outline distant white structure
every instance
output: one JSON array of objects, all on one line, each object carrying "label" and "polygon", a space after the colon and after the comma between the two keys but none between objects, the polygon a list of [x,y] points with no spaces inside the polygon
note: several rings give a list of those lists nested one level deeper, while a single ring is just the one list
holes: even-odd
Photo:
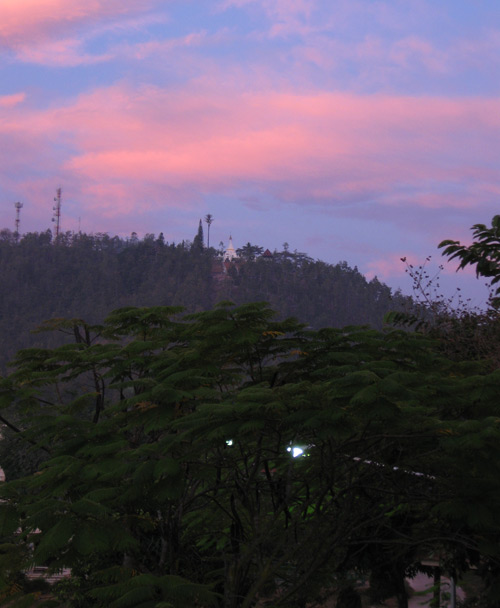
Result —
[{"label": "distant white structure", "polygon": [[223,259],[224,261],[228,261],[230,262],[238,258],[238,257],[234,248],[232,240],[232,236],[230,236],[229,239],[229,243],[224,253]]}]

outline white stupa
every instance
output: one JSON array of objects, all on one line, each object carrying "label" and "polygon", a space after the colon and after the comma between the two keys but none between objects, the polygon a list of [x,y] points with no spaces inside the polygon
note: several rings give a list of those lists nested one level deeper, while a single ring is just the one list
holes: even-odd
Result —
[{"label": "white stupa", "polygon": [[229,243],[227,248],[226,249],[223,257],[224,261],[232,261],[238,257],[234,248],[232,240],[232,236],[230,236],[229,239]]}]

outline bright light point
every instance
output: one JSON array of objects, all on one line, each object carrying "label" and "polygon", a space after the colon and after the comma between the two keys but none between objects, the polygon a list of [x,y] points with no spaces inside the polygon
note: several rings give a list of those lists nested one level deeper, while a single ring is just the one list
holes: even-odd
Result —
[{"label": "bright light point", "polygon": [[296,458],[304,454],[304,450],[301,448],[296,446],[294,447],[288,447],[286,451],[291,452],[293,458]]},{"label": "bright light point", "polygon": [[229,446],[232,446],[233,444],[233,440],[226,440],[226,444]]}]

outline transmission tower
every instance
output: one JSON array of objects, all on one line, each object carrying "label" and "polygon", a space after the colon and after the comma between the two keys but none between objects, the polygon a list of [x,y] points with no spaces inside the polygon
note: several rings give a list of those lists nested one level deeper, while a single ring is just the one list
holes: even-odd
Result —
[{"label": "transmission tower", "polygon": [[16,210],[15,228],[15,232],[14,234],[16,242],[17,243],[19,239],[20,216],[20,211],[24,205],[20,202],[13,203],[15,204],[14,205]]},{"label": "transmission tower", "polygon": [[62,191],[59,187],[56,192],[56,196],[54,199],[55,204],[53,208],[54,213],[52,218],[52,222],[55,222],[55,240],[57,240],[59,235],[60,229],[61,205],[61,197]]}]

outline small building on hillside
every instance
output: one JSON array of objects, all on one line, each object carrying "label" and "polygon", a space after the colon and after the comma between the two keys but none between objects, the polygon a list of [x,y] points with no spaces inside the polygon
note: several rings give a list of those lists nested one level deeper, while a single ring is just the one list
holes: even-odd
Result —
[{"label": "small building on hillside", "polygon": [[[270,250],[266,249],[262,254],[262,247],[252,246],[249,244],[242,249],[249,248],[255,251],[250,259],[244,255],[240,258],[234,247],[232,236],[230,235],[228,244],[222,255],[222,262],[221,269],[223,274],[227,275],[229,270],[232,268],[239,272],[240,268],[249,260],[262,259],[268,261],[272,261],[274,257]],[[212,276],[219,280],[223,279],[219,276],[220,271],[216,269],[217,261],[212,269]]]},{"label": "small building on hillside", "polygon": [[238,259],[238,257],[234,248],[232,240],[232,236],[230,236],[229,239],[229,243],[223,255],[223,260],[224,262],[228,261],[231,262],[237,259]]}]

